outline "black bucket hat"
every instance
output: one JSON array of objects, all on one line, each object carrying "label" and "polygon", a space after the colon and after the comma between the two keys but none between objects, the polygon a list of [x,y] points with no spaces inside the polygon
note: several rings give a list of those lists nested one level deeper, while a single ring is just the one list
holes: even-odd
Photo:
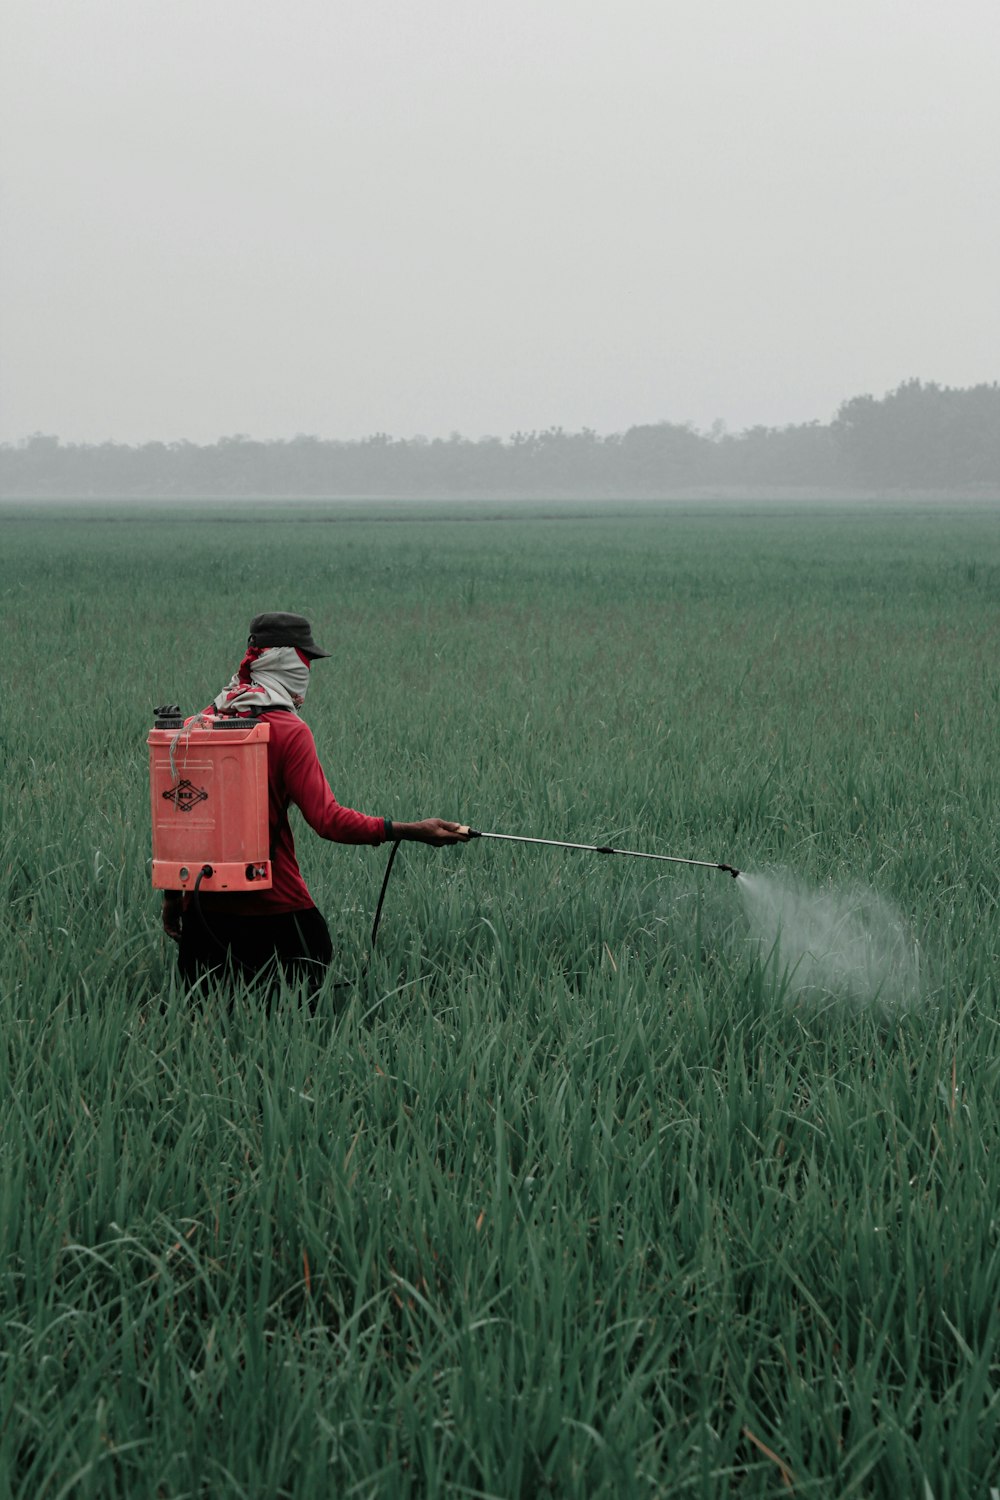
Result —
[{"label": "black bucket hat", "polygon": [[310,622],[304,617],[295,614],[278,612],[260,614],[251,621],[247,645],[260,648],[283,646],[294,647],[311,659],[328,657],[332,654],[320,648],[313,640]]}]

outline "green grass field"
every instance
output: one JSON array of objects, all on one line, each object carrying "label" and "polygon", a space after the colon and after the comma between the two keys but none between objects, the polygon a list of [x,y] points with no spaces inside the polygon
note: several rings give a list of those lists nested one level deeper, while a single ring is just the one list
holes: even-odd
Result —
[{"label": "green grass field", "polygon": [[[94,507],[2,508],[2,601],[0,1313],[0,1497],[650,1497],[654,1496],[991,1497],[1000,1486],[1000,776],[1000,509],[991,507],[652,505]],[[301,830],[299,860],[338,945],[337,968],[313,1015],[289,993],[268,1020],[252,993],[194,1004],[177,983],[150,886],[146,738],[154,703],[202,708],[238,663],[250,615],[269,608],[305,612],[334,659],[317,664],[305,710],[338,800],[365,811],[724,861],[829,894],[865,885],[891,905],[921,951],[918,994],[807,994],[750,942],[739,883],[718,872],[481,842],[450,850],[402,847],[371,965],[364,962],[386,851],[335,847]]]}]

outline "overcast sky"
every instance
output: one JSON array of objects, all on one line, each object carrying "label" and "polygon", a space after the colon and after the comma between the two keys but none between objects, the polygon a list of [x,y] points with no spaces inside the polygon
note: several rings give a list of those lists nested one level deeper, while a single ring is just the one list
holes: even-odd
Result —
[{"label": "overcast sky", "polygon": [[642,421],[726,421],[730,428],[830,418],[843,398],[865,391],[880,395],[911,375],[959,386],[1000,378],[1000,8],[997,0],[255,0],[5,0],[0,75],[0,440],[45,430],[71,440],[319,436],[497,434],[552,425],[612,432]]}]

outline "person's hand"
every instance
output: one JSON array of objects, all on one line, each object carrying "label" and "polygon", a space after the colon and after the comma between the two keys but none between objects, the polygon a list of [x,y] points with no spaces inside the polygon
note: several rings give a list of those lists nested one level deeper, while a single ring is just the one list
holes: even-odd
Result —
[{"label": "person's hand", "polygon": [[394,836],[426,843],[437,847],[462,842],[467,842],[469,837],[469,828],[456,822],[435,818],[429,818],[417,822],[405,824],[393,823]]},{"label": "person's hand", "polygon": [[165,891],[163,896],[162,919],[163,930],[167,937],[174,941],[180,942],[183,905],[182,893],[178,891]]}]

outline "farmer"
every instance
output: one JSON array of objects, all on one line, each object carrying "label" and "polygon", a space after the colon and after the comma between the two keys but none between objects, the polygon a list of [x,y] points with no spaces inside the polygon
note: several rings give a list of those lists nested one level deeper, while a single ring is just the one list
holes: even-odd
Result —
[{"label": "farmer", "polygon": [[178,965],[181,976],[188,984],[207,972],[229,969],[248,979],[276,963],[289,978],[304,977],[316,989],[333,955],[328,926],[315,905],[299,870],[288,815],[289,804],[295,804],[315,833],[334,842],[379,845],[388,840],[413,840],[437,846],[466,841],[468,834],[458,823],[432,818],[407,823],[364,814],[338,805],[324,774],[310,729],[298,714],[309,684],[312,661],[330,656],[313,641],[309,620],[293,613],[266,613],[252,619],[246,653],[235,675],[204,713],[228,718],[258,716],[271,727],[267,750],[272,886],[266,890],[200,894],[197,902],[177,891],[164,892],[162,921],[166,934],[179,943]]}]

